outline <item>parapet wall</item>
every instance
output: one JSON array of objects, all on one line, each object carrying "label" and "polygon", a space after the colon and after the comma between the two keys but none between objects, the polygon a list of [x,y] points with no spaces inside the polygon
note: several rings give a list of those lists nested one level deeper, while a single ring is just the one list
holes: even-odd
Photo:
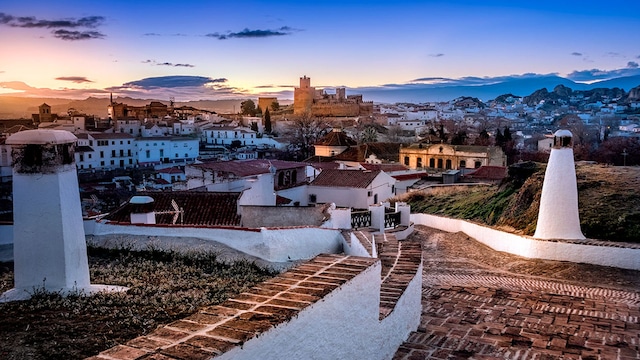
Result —
[{"label": "parapet wall", "polygon": [[508,233],[484,226],[472,223],[464,220],[448,218],[426,214],[411,214],[411,219],[414,223],[427,226],[449,232],[462,232],[494,249],[530,258],[588,263],[597,265],[617,267],[627,269],[640,270],[640,245],[634,244],[608,242],[595,240],[545,240],[535,239],[531,237]]},{"label": "parapet wall", "polygon": [[245,253],[272,262],[284,262],[303,259],[309,259],[321,253],[336,253],[341,252],[343,239],[340,230],[311,227],[267,228],[254,229],[223,227],[197,227],[193,226],[141,225],[121,224],[89,221],[85,223],[85,235],[110,235],[114,234],[154,236],[163,237],[191,237],[218,242]]},{"label": "parapet wall", "polygon": [[[213,359],[391,359],[397,348],[420,323],[422,270],[420,245],[410,247],[411,256],[385,279],[381,279],[382,265],[379,259],[344,255],[321,255],[216,306],[206,307],[190,317],[176,321],[145,335],[103,352],[91,359]],[[399,297],[385,317],[381,317],[381,282],[389,292],[394,290],[389,284],[395,274],[405,280],[402,289],[396,288]]]}]

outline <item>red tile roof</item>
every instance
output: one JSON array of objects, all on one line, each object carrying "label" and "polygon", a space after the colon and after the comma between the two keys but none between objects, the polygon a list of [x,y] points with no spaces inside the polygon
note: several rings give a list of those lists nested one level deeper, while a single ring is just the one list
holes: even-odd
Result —
[{"label": "red tile roof", "polygon": [[221,162],[219,161],[209,162],[193,165],[195,167],[207,170],[214,171],[231,173],[239,177],[243,177],[269,173],[272,165],[276,170],[290,169],[294,169],[307,166],[305,163],[276,160],[270,160],[259,159],[255,160],[250,160],[228,161]]},{"label": "red tile roof", "polygon": [[507,168],[499,166],[482,166],[472,173],[466,174],[465,177],[475,179],[497,180],[501,180],[506,177],[507,173]]},{"label": "red tile roof", "polygon": [[[240,216],[238,213],[238,200],[241,194],[237,193],[204,192],[186,191],[176,191],[174,192],[143,192],[136,194],[140,196],[149,196],[154,199],[153,206],[153,211],[157,212],[168,211],[173,211],[171,200],[174,200],[180,208],[184,209],[183,218],[183,224],[188,225],[231,226],[240,226]],[[107,220],[125,223],[130,223],[131,205],[127,203],[106,217]],[[156,214],[156,224],[172,224],[174,213]],[[176,223],[180,225],[180,220]]]},{"label": "red tile roof", "polygon": [[326,135],[317,141],[314,145],[329,146],[353,146],[357,144],[357,142],[349,137],[347,134],[341,131],[334,131],[336,130],[330,132]]},{"label": "red tile roof", "polygon": [[381,170],[385,172],[404,171],[408,170],[409,168],[403,165],[399,164],[372,164],[362,163],[361,166],[368,170]]},{"label": "red tile roof", "polygon": [[361,188],[365,188],[371,184],[371,182],[382,172],[379,170],[372,171],[366,170],[348,170],[324,169],[314,180],[310,185],[317,186],[340,187]]},{"label": "red tile roof", "polygon": [[372,154],[375,154],[378,159],[389,161],[399,161],[399,155],[400,143],[367,143],[351,147],[343,152],[335,156],[334,159],[337,160],[363,162]]},{"label": "red tile roof", "polygon": [[394,178],[398,181],[410,180],[415,179],[420,179],[423,177],[427,177],[429,174],[425,172],[421,173],[415,173],[409,174],[395,175],[391,176]]}]

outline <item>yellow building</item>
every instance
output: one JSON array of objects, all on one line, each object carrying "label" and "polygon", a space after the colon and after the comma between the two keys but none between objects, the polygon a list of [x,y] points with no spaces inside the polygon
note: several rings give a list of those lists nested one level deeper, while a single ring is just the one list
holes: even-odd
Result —
[{"label": "yellow building", "polygon": [[300,78],[300,87],[294,88],[294,115],[310,114],[312,116],[339,117],[368,116],[373,114],[373,102],[369,101],[363,101],[362,95],[346,95],[346,88],[336,88],[335,94],[331,94],[311,86],[310,78],[304,76]]},{"label": "yellow building", "polygon": [[406,166],[412,169],[434,169],[438,170],[461,169],[474,169],[483,166],[506,166],[507,161],[506,156],[500,147],[492,146],[448,145],[450,144],[414,144],[407,147],[400,148],[400,161]]}]

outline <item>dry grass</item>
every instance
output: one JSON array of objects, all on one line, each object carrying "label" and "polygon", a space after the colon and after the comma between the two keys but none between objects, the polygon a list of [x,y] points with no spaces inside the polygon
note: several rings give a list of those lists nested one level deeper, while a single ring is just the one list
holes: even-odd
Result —
[{"label": "dry grass", "polygon": [[[500,186],[473,188],[457,188],[453,191],[442,190],[430,193],[409,193],[397,200],[409,202],[413,212],[420,212],[466,219],[511,230],[517,233],[532,235],[535,231],[541,191],[544,177],[544,166],[539,166],[538,171],[529,176],[522,185],[517,181],[508,181]],[[596,239],[629,242],[640,242],[640,167],[617,167],[584,163],[577,163],[576,169],[581,227],[585,236]]]},{"label": "dry grass", "polygon": [[[253,285],[275,275],[274,271],[258,267],[253,262],[239,261],[230,264],[218,263],[216,253],[197,251],[182,253],[151,248],[141,251],[126,248],[112,249],[89,247],[88,252],[92,283],[127,286],[131,289],[125,293],[99,294],[89,297],[79,294],[67,297],[37,291],[32,300],[0,304],[0,359],[74,359],[85,358],[153,330],[160,325],[188,316],[203,306],[219,303]],[[13,287],[13,263],[0,263],[0,293]]]}]

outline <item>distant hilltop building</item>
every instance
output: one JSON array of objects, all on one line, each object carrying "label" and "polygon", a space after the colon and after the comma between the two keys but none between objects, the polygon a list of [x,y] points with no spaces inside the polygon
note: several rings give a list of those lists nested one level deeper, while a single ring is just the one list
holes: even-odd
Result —
[{"label": "distant hilltop building", "polygon": [[150,104],[142,106],[134,106],[123,103],[118,103],[113,101],[113,97],[111,97],[109,106],[108,107],[108,117],[112,120],[134,119],[143,120],[146,118],[162,118],[169,115],[170,111],[169,107],[161,102],[155,101],[150,102]]},{"label": "distant hilltop building", "polygon": [[294,115],[301,115],[307,113],[313,116],[328,116],[326,117],[339,116],[343,117],[350,116],[368,116],[373,114],[373,102],[364,102],[361,95],[352,95],[346,96],[346,91],[345,87],[337,88],[335,94],[327,94],[324,90],[311,87],[310,78],[304,76],[300,78],[300,87],[294,88]]}]

